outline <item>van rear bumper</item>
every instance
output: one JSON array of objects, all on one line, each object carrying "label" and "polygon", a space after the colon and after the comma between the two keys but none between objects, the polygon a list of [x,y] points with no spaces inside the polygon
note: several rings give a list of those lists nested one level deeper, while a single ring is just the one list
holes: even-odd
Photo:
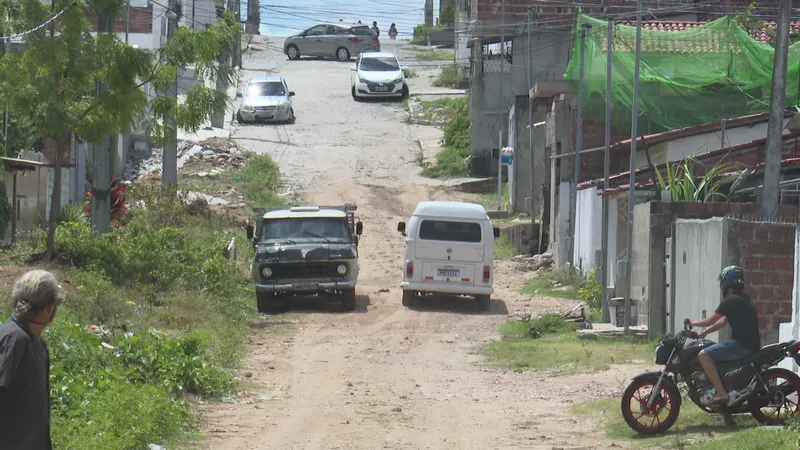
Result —
[{"label": "van rear bumper", "polygon": [[459,295],[491,295],[493,292],[493,287],[489,286],[463,286],[432,283],[427,283],[405,282],[405,281],[401,283],[401,289],[404,290],[450,294]]}]

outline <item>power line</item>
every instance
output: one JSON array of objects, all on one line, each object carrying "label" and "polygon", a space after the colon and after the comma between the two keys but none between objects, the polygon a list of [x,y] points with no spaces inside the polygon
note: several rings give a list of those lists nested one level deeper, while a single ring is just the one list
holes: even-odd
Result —
[{"label": "power line", "polygon": [[65,7],[60,11],[46,21],[32,28],[17,34],[12,35],[5,37],[5,40],[10,41],[14,39],[20,38],[37,31],[45,27],[57,19],[75,4],[77,0],[72,0],[69,5]]}]

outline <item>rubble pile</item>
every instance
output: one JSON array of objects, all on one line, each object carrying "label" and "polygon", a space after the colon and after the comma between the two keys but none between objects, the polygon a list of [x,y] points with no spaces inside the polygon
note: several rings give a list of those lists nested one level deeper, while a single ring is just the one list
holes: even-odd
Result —
[{"label": "rubble pile", "polygon": [[528,272],[526,271],[535,271],[546,270],[554,266],[554,261],[552,253],[542,253],[544,254],[530,255],[519,255],[512,258],[517,264],[518,271]]},{"label": "rubble pile", "polygon": [[[217,138],[210,138],[200,142],[186,140],[178,142],[178,170],[188,162],[194,160],[201,160],[211,163],[215,168],[215,172],[220,173],[229,168],[240,168],[244,163],[244,157],[241,150],[229,140]],[[133,181],[150,174],[161,172],[163,164],[163,148],[153,148],[148,151],[132,149],[129,153],[125,169],[125,179]]]}]

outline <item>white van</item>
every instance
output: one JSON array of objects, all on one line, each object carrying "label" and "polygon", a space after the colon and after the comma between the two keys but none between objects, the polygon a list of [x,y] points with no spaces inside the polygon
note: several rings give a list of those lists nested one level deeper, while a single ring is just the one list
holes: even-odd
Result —
[{"label": "white van", "polygon": [[494,239],[499,236],[499,229],[493,227],[484,207],[475,203],[440,201],[423,201],[418,204],[406,227],[406,222],[398,222],[398,229],[406,238],[405,258],[402,283],[403,297],[402,304],[408,308],[420,300],[422,294],[431,293],[474,296],[480,310],[488,310],[493,289],[493,273]]}]

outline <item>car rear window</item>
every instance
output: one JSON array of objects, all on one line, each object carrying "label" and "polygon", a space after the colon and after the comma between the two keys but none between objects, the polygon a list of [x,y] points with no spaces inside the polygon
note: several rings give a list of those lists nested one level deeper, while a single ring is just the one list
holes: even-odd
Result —
[{"label": "car rear window", "polygon": [[479,243],[482,239],[482,231],[480,223],[470,222],[460,222],[432,220],[423,220],[420,226],[419,238],[423,240],[429,240],[459,242]]},{"label": "car rear window", "polygon": [[349,29],[349,33],[353,35],[375,35],[375,34],[369,27],[365,26],[361,27],[353,27]]}]

